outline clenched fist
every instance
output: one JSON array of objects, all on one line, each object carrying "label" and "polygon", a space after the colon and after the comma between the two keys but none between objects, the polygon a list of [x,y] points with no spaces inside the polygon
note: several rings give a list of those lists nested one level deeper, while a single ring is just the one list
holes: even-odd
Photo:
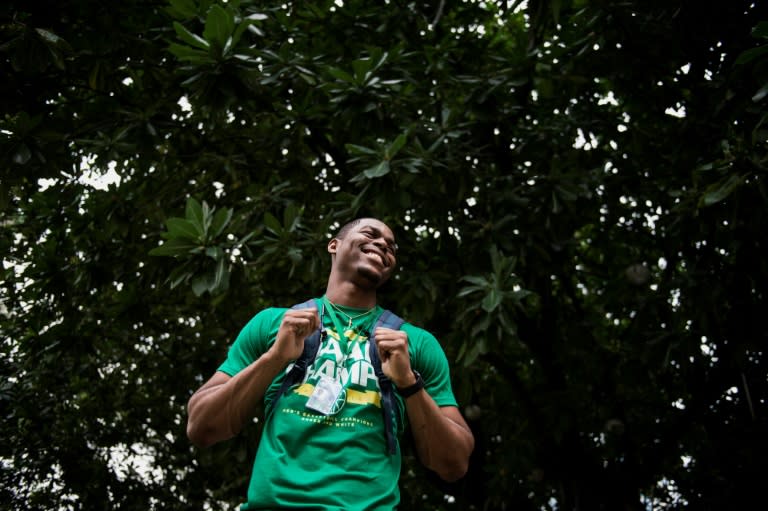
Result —
[{"label": "clenched fist", "polygon": [[387,377],[399,388],[406,387],[414,383],[415,379],[411,368],[407,334],[400,330],[396,330],[380,327],[375,330],[375,339],[382,364],[382,370]]},{"label": "clenched fist", "polygon": [[277,357],[287,363],[297,359],[301,355],[304,345],[304,339],[320,326],[319,316],[316,308],[298,310],[290,309],[284,315],[278,331],[276,340],[271,349]]}]

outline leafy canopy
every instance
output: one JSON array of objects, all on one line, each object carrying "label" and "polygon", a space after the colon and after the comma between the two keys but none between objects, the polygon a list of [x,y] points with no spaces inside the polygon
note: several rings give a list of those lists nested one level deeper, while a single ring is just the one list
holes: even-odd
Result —
[{"label": "leafy canopy", "polygon": [[454,389],[479,442],[466,479],[446,486],[418,465],[408,444],[401,481],[404,509],[718,509],[735,507],[757,493],[766,444],[765,309],[768,274],[765,239],[768,64],[768,22],[756,2],[533,0],[526,2],[276,2],[192,0],[102,2],[75,0],[62,4],[9,2],[1,10],[0,214],[3,275],[0,296],[2,438],[0,499],[12,509],[226,509],[243,500],[259,427],[204,452],[192,448],[185,437],[185,405],[190,393],[214,372],[239,329],[263,306],[293,304],[324,291],[329,233],[354,216],[373,215],[389,223],[398,234],[400,270],[382,296],[386,306],[438,335],[451,362]]}]

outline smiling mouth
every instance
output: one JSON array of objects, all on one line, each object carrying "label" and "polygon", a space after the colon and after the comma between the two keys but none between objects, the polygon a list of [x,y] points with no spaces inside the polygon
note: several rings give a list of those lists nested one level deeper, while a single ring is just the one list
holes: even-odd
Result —
[{"label": "smiling mouth", "polygon": [[363,253],[369,256],[374,256],[381,266],[386,267],[384,268],[388,267],[388,265],[384,257],[378,252],[373,250],[363,249]]}]

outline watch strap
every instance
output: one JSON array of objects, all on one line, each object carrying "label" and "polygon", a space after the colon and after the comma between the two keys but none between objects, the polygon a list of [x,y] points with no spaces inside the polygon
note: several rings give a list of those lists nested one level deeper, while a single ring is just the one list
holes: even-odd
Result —
[{"label": "watch strap", "polygon": [[407,387],[403,388],[397,388],[398,394],[403,398],[407,398],[413,395],[419,391],[424,388],[424,382],[421,376],[417,371],[413,370],[413,373],[416,379],[415,383]]}]

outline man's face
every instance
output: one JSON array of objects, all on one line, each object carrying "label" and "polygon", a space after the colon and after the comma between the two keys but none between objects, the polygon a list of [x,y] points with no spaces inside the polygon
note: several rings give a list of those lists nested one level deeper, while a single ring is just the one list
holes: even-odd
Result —
[{"label": "man's face", "polygon": [[374,219],[363,219],[351,229],[347,233],[342,239],[334,238],[329,244],[328,249],[330,253],[335,254],[333,263],[337,271],[359,284],[377,288],[389,279],[395,268],[396,262],[396,246],[393,233],[386,224]]}]

